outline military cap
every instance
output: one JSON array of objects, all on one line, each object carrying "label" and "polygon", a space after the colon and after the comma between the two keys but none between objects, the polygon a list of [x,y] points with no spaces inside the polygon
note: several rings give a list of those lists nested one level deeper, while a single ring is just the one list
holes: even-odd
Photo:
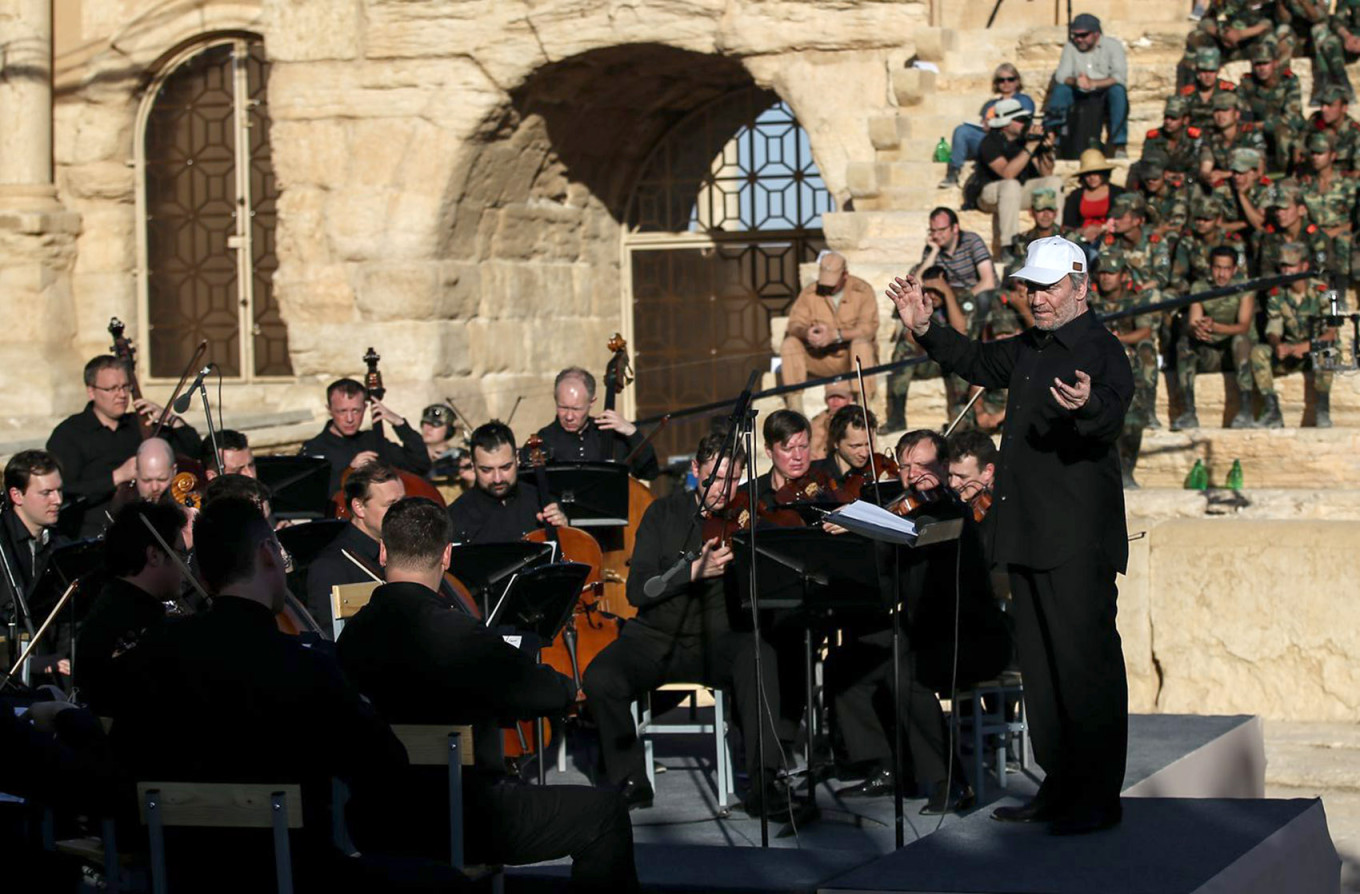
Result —
[{"label": "military cap", "polygon": [[1276,58],[1277,48],[1272,41],[1262,40],[1253,44],[1248,55],[1251,62],[1261,62],[1272,61]]},{"label": "military cap", "polygon": [[1098,273],[1110,273],[1122,271],[1128,268],[1127,259],[1124,251],[1118,244],[1102,246],[1096,261],[1096,268]]},{"label": "military cap", "polygon": [[1165,176],[1166,165],[1166,161],[1164,156],[1160,154],[1151,154],[1143,158],[1140,163],[1140,174],[1143,179],[1157,179]]},{"label": "military cap", "polygon": [[1046,210],[1058,210],[1058,201],[1056,191],[1052,189],[1038,189],[1032,194],[1031,207],[1033,211]]},{"label": "military cap", "polygon": [[1222,213],[1222,207],[1215,197],[1207,196],[1201,196],[1194,200],[1191,207],[1192,216],[1196,219],[1218,218]]},{"label": "military cap", "polygon": [[1276,182],[1266,197],[1266,207],[1286,207],[1301,204],[1301,191],[1297,182],[1289,179]]},{"label": "military cap", "polygon": [[1256,149],[1245,147],[1233,149],[1230,155],[1229,169],[1234,172],[1241,173],[1255,170],[1259,167],[1261,160],[1260,154]]},{"label": "military cap", "polygon": [[1215,111],[1225,109],[1239,109],[1240,107],[1238,98],[1235,92],[1227,91],[1220,91],[1215,93],[1211,102],[1211,109]]},{"label": "military cap", "polygon": [[1129,191],[1122,193],[1114,199],[1110,211],[1110,217],[1118,217],[1130,212],[1135,212],[1146,217],[1146,202],[1141,193]]},{"label": "military cap", "polygon": [[1307,151],[1312,152],[1324,152],[1335,151],[1336,145],[1335,135],[1327,131],[1318,131],[1311,134],[1308,138],[1306,144]]},{"label": "military cap", "polygon": [[1172,203],[1170,209],[1165,212],[1161,222],[1172,223],[1175,227],[1180,228],[1184,226],[1189,216],[1189,208],[1188,203],[1183,197],[1177,197]]},{"label": "military cap", "polygon": [[1217,47],[1209,46],[1197,48],[1194,56],[1196,69],[1202,71],[1211,70],[1216,71],[1222,67],[1221,53]]},{"label": "military cap", "polygon": [[1333,82],[1329,82],[1318,91],[1318,105],[1327,104],[1341,100],[1349,102],[1349,98],[1343,85]]},{"label": "military cap", "polygon": [[1189,103],[1186,97],[1178,95],[1172,95],[1166,101],[1164,111],[1164,117],[1172,117],[1176,118],[1183,117],[1189,114]]},{"label": "military cap", "polygon": [[1278,264],[1281,266],[1298,264],[1304,261],[1307,257],[1307,250],[1305,246],[1299,243],[1293,242],[1282,244],[1278,251]]}]

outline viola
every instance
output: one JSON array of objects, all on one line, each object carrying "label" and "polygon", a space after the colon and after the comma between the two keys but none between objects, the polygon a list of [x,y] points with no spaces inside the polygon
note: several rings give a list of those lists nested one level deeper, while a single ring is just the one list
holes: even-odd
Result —
[{"label": "viola", "polygon": [[801,527],[807,524],[802,515],[790,507],[796,503],[825,502],[836,501],[837,484],[828,473],[818,468],[811,468],[806,474],[796,479],[790,479],[761,501],[758,514],[762,521],[782,527]]},{"label": "viola", "polygon": [[906,517],[926,507],[949,500],[951,492],[943,484],[933,488],[923,489],[910,487],[900,496],[886,507],[890,511],[901,516]]},{"label": "viola", "polygon": [[170,490],[172,497],[177,503],[199,511],[202,507],[203,495],[199,477],[194,472],[186,471],[177,473],[172,480]]}]

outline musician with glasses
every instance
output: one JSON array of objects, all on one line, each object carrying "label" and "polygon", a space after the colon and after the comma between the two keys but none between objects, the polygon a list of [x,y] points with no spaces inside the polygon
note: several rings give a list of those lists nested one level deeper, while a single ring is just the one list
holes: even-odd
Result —
[{"label": "musician with glasses", "polygon": [[[138,425],[139,415],[155,422],[160,420],[164,409],[148,399],[132,399],[131,378],[127,363],[111,355],[101,355],[89,360],[84,369],[84,380],[89,401],[81,412],[70,416],[54,429],[46,445],[62,467],[65,492],[69,498],[82,500],[82,505],[74,511],[70,528],[82,537],[96,536],[108,523],[107,509],[116,489],[136,479],[136,454],[143,438]],[[175,413],[168,413],[161,434],[178,453],[196,457],[201,443],[197,432]]]}]

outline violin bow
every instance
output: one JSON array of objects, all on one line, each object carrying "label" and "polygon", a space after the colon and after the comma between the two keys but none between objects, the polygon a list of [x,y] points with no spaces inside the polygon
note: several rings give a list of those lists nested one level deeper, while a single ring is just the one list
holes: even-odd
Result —
[{"label": "violin bow", "polygon": [[15,663],[8,671],[0,681],[0,690],[4,687],[23,665],[77,588],[79,581],[77,580],[70,583],[52,611],[25,647]]},{"label": "violin bow", "polygon": [[[206,591],[187,565],[178,554],[165,540],[144,513],[138,512],[138,517],[164,551],[178,567],[181,572],[199,594],[207,602],[210,598]],[[175,600],[183,610],[188,610],[188,606],[183,603],[176,593]]]},{"label": "violin bow", "polygon": [[869,440],[869,461],[876,505],[882,506],[881,494],[878,480],[879,474],[875,459],[876,448],[873,427],[868,424],[867,397],[864,383],[862,363],[860,357],[856,354],[855,361],[858,388],[860,393],[860,405],[863,414],[862,419],[864,421]]},{"label": "violin bow", "polygon": [[666,426],[669,422],[671,418],[671,414],[666,414],[660,421],[632,451],[623,460],[624,464],[630,464],[637,456]]},{"label": "violin bow", "polygon": [[948,438],[963,418],[985,391],[981,386],[977,386],[976,390],[960,412],[946,428],[943,432],[943,437]]},{"label": "violin bow", "polygon": [[152,433],[151,437],[159,437],[171,413],[171,407],[180,395],[188,376],[198,364],[200,359],[206,352],[208,348],[208,342],[205,338],[200,343],[191,357],[171,395],[163,407],[161,414]]},{"label": "violin bow", "polygon": [[341,553],[344,557],[362,571],[375,582],[380,583],[384,583],[383,579],[379,576],[369,567],[367,563],[361,561],[347,550],[342,548]]}]

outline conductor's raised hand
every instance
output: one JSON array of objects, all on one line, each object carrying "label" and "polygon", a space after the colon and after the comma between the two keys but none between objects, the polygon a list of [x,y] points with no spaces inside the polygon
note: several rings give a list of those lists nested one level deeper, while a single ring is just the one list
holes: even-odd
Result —
[{"label": "conductor's raised hand", "polygon": [[933,307],[932,302],[926,296],[920,282],[915,276],[909,274],[903,277],[895,277],[885,292],[896,308],[899,318],[906,327],[916,335],[923,335],[928,330]]},{"label": "conductor's raised hand", "polygon": [[1071,386],[1055,376],[1053,386],[1050,387],[1050,392],[1059,405],[1068,410],[1077,410],[1086,404],[1090,397],[1091,391],[1091,380],[1089,375],[1080,370],[1075,370],[1076,383]]},{"label": "conductor's raised hand", "polygon": [[727,544],[722,544],[719,538],[712,538],[703,544],[700,555],[691,565],[691,581],[721,576],[733,557],[733,552],[731,546]]}]

